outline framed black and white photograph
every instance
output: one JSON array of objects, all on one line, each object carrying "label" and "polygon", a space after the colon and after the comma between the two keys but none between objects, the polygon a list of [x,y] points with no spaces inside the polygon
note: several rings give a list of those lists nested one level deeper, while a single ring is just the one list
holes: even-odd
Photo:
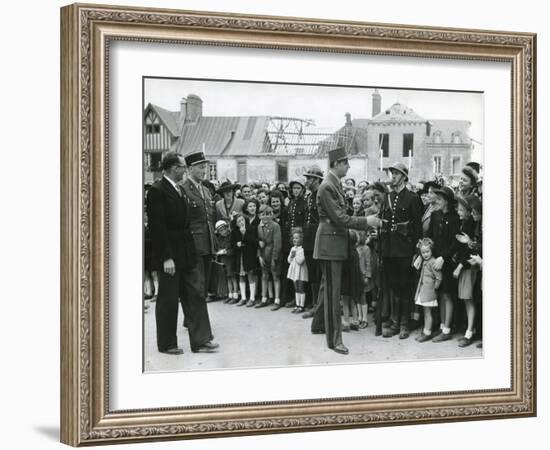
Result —
[{"label": "framed black and white photograph", "polygon": [[[144,78],[144,188],[147,193],[155,185],[153,197],[145,197],[144,274],[144,371],[193,370],[421,360],[482,357],[481,265],[467,261],[482,254],[483,92],[468,92],[212,80]],[[326,346],[323,310],[318,299],[322,278],[321,267],[313,255],[319,223],[330,221],[330,216],[319,219],[317,192],[329,175],[329,151],[344,149],[350,166],[341,177],[346,214],[352,217],[391,217],[394,184],[391,176],[394,165],[407,175],[397,185],[415,194],[416,207],[397,201],[403,229],[397,235],[391,231],[392,223],[345,229],[350,238],[342,257],[341,298],[342,331],[352,353],[344,359]],[[157,302],[164,278],[159,255],[163,255],[162,216],[158,192],[180,193],[187,204],[190,243],[208,261],[186,275],[205,284],[200,298],[209,304],[203,313],[219,346],[198,350],[192,346],[203,331],[179,326],[172,344],[164,344],[159,328],[166,325],[163,307]],[[289,260],[295,232],[300,234],[303,259],[298,265],[304,285],[296,286]],[[434,262],[421,264],[419,244],[423,238],[431,251],[426,261],[441,255],[449,258],[448,267],[427,274]],[[400,305],[395,297],[395,280],[389,278],[397,263],[406,264],[406,285],[400,293],[409,304]],[[174,153],[182,157],[187,168],[178,181],[162,165]],[[446,318],[437,300],[443,290],[449,294],[448,302],[457,310]],[[243,216],[249,250],[241,250],[236,218]],[[438,230],[442,218],[450,219],[453,229]],[[445,215],[435,214],[436,225],[430,227],[432,211],[447,208]],[[189,354],[175,359],[168,347],[180,355],[189,340]],[[470,251],[461,246],[462,233],[471,238]],[[171,313],[173,323],[183,324],[184,306],[178,319],[175,311]],[[461,276],[452,274],[461,262],[465,268]],[[436,338],[440,345],[416,345]],[[420,278],[423,265],[428,289]],[[250,199],[255,210],[251,216],[247,210]],[[446,321],[453,333],[442,333]]]},{"label": "framed black and white photograph", "polygon": [[62,441],[74,446],[165,439],[182,439],[529,416],[536,415],[535,276],[535,39],[534,34],[122,7],[73,5],[62,8],[61,137],[62,299]]}]

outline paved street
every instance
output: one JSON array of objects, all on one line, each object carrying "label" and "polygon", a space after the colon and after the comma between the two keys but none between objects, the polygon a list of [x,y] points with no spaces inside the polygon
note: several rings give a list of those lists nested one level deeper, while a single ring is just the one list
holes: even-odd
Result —
[{"label": "paved street", "polygon": [[[156,347],[154,309],[156,304],[147,302],[151,306],[145,313],[144,327],[145,357],[145,371],[204,370],[226,368],[274,367],[278,366],[393,361],[448,358],[469,358],[482,356],[482,350],[476,348],[476,343],[466,348],[459,348],[457,344],[458,334],[450,341],[439,343],[428,342],[420,344],[414,340],[419,331],[414,331],[409,339],[401,340],[396,336],[392,338],[374,337],[374,319],[369,316],[369,326],[365,329],[343,333],[343,341],[350,351],[349,355],[340,355],[327,348],[325,335],[312,335],[310,331],[311,319],[302,319],[300,315],[292,314],[288,308],[283,308],[276,312],[270,311],[270,307],[257,309],[225,304],[219,301],[207,304],[215,340],[221,345],[218,352],[211,354],[195,354],[190,351],[187,331],[180,326],[178,332],[178,344],[184,351],[183,355],[173,356],[159,353]],[[179,325],[183,322],[180,309]]]}]

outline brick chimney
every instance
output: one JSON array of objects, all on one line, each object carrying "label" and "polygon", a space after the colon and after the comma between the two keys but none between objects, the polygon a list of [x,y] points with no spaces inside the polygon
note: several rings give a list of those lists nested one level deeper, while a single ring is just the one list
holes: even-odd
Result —
[{"label": "brick chimney", "polygon": [[202,99],[198,96],[194,94],[190,94],[187,96],[186,109],[186,116],[185,118],[186,122],[190,122],[195,123],[202,117]]},{"label": "brick chimney", "polygon": [[376,88],[374,92],[372,95],[372,117],[374,117],[380,113],[381,109],[381,97],[377,89]]},{"label": "brick chimney", "polygon": [[347,127],[353,126],[352,125],[351,114],[348,112],[346,112],[345,115],[345,120],[346,118],[345,125]]},{"label": "brick chimney", "polygon": [[183,122],[186,120],[187,112],[187,101],[186,97],[182,97],[182,98],[180,101],[180,113],[179,118],[180,116],[180,121]]}]

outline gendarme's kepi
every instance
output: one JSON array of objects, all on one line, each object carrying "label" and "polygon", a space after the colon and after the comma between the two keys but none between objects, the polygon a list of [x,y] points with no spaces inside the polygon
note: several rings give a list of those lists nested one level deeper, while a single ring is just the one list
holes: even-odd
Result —
[{"label": "gendarme's kepi", "polygon": [[185,163],[187,167],[191,167],[191,166],[208,162],[210,161],[207,159],[202,151],[198,151],[200,152],[196,152],[186,155],[184,159],[185,159]]},{"label": "gendarme's kepi", "polygon": [[346,152],[344,147],[338,147],[336,148],[331,150],[330,149],[328,153],[329,161],[330,163],[346,159],[348,159],[348,156]]}]

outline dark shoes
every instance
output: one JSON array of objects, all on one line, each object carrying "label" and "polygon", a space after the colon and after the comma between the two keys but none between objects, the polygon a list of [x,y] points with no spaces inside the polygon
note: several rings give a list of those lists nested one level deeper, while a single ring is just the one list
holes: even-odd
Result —
[{"label": "dark shoes", "polygon": [[214,353],[219,346],[219,344],[211,342],[208,342],[196,348],[192,348],[192,352],[195,353]]},{"label": "dark shoes", "polygon": [[292,308],[298,306],[294,303],[296,302],[287,302],[285,305],[286,308]]},{"label": "dark shoes", "polygon": [[410,336],[410,332],[408,328],[401,328],[399,336],[399,339],[403,339],[402,340],[406,339]]},{"label": "dark shoes", "polygon": [[310,310],[303,313],[302,318],[306,319],[311,318],[314,316],[314,311],[312,310]]},{"label": "dark shoes", "polygon": [[350,325],[350,329],[354,331],[358,331],[359,329],[360,328],[358,323],[351,323]]},{"label": "dark shoes", "polygon": [[273,307],[272,306],[271,311],[277,311],[282,307],[281,304],[279,304],[275,303]]},{"label": "dark shoes", "polygon": [[170,355],[180,355],[184,353],[185,352],[181,349],[176,347],[161,351],[159,350],[160,353],[162,353]]},{"label": "dark shoes", "polygon": [[334,351],[340,354],[344,354],[345,355],[349,354],[349,351],[347,347],[346,347],[342,344],[340,344],[333,348]]},{"label": "dark shoes", "polygon": [[439,334],[432,339],[432,342],[442,342],[453,339],[452,338],[451,332],[447,334],[442,332],[442,333]]},{"label": "dark shoes", "polygon": [[246,307],[250,307],[249,308],[254,306],[255,305],[255,301],[253,299],[249,300],[246,304]]},{"label": "dark shoes", "polygon": [[323,330],[312,330],[311,333],[316,335],[319,334],[325,334],[325,331]]},{"label": "dark shoes", "polygon": [[247,305],[247,300],[245,299],[241,299],[238,304],[236,305],[240,307],[245,305],[246,303]]},{"label": "dark shoes", "polygon": [[432,339],[433,336],[431,335],[426,335],[423,331],[422,333],[418,335],[415,339],[417,342],[422,343]]},{"label": "dark shoes", "polygon": [[393,326],[388,328],[383,328],[382,335],[385,338],[389,338],[394,336],[400,333],[400,329],[396,327]]},{"label": "dark shoes", "polygon": [[255,305],[255,308],[262,308],[268,306],[268,301],[264,301],[266,302],[260,302]]},{"label": "dark shoes", "polygon": [[463,337],[458,340],[458,346],[462,348],[466,347],[472,344],[472,340],[471,338],[469,339],[465,337]]}]

